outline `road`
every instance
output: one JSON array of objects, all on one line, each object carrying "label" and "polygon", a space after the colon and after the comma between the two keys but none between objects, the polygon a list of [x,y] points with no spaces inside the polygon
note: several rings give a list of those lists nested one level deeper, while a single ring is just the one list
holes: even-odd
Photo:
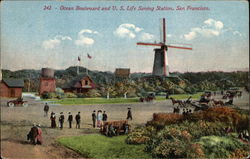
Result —
[{"label": "road", "polygon": [[[7,99],[1,99],[1,153],[2,157],[7,158],[27,159],[32,158],[52,158],[50,159],[59,158],[84,158],[75,152],[59,145],[55,142],[56,138],[64,136],[71,136],[84,135],[92,133],[98,133],[99,130],[92,128],[91,114],[93,110],[105,110],[108,116],[108,120],[125,120],[127,113],[127,108],[130,107],[133,115],[133,120],[128,122],[134,127],[139,125],[143,125],[152,118],[153,113],[162,112],[173,112],[173,107],[170,100],[160,101],[149,103],[120,104],[86,105],[50,105],[49,113],[52,111],[56,113],[58,125],[59,112],[64,112],[66,119],[69,111],[75,116],[80,110],[82,120],[81,125],[81,129],[75,129],[75,121],[74,121],[72,130],[68,128],[68,124],[65,120],[63,131],[58,128],[54,129],[50,129],[50,121],[49,117],[44,117],[43,109],[44,105],[43,103],[35,101],[31,99],[23,99],[28,100],[29,106],[25,108],[23,107],[17,107],[11,108],[6,106]],[[41,125],[43,132],[43,145],[32,145],[27,142],[26,136],[34,122]],[[234,100],[235,105],[248,110],[249,102],[249,95],[245,91],[242,98],[238,98]]]}]

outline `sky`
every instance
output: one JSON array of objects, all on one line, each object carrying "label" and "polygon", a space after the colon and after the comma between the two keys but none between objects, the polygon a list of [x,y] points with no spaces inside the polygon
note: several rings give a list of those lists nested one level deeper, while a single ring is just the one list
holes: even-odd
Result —
[{"label": "sky", "polygon": [[[168,2],[160,1],[149,2],[145,1],[108,1],[104,2],[98,1],[93,2],[87,1],[70,1],[40,2],[5,1],[1,3],[1,68],[10,70],[31,69],[40,69],[46,67],[57,69],[65,69],[71,66],[79,65],[94,70],[114,72],[116,68],[130,68],[131,72],[152,72],[154,57],[154,49],[157,47],[147,46],[137,46],[136,42],[161,42],[161,18],[166,18],[166,40],[167,44],[174,44],[183,46],[187,44],[193,48],[193,50],[186,50],[169,48],[167,52],[167,56],[170,72],[176,71],[181,72],[218,71],[233,71],[249,69],[249,27],[248,2],[246,1],[172,1]],[[76,6],[91,8],[99,8],[99,10],[76,10]],[[190,10],[195,7],[202,7],[206,10]],[[184,10],[175,10],[183,6]],[[162,10],[156,10],[158,5]],[[79,55],[81,62],[77,61]],[[92,58],[87,58],[88,53]],[[106,11],[101,9],[106,7]],[[115,6],[117,10],[113,10]]]}]

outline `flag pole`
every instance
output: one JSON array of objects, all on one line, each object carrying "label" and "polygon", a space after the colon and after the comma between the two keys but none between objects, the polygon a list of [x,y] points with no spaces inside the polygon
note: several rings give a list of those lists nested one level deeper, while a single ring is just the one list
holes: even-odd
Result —
[{"label": "flag pole", "polygon": [[80,64],[79,57],[78,55],[78,60],[77,71],[77,75],[79,75],[79,66]]},{"label": "flag pole", "polygon": [[87,70],[87,74],[88,76],[88,72],[89,62],[89,58],[87,61],[87,67],[86,72]]}]

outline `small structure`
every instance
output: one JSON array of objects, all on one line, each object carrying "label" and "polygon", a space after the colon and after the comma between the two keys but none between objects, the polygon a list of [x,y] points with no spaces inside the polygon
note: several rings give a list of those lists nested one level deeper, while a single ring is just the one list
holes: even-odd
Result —
[{"label": "small structure", "polygon": [[117,68],[115,71],[115,76],[118,77],[125,78],[129,78],[130,76],[130,69],[128,68]]},{"label": "small structure", "polygon": [[55,92],[56,86],[56,81],[54,77],[54,70],[49,68],[42,68],[41,77],[40,76],[39,92],[40,95],[46,92],[48,93],[49,92]]},{"label": "small structure", "polygon": [[90,77],[89,75],[85,74],[81,74],[79,75],[75,78],[64,85],[62,89],[66,92],[79,93],[86,93],[90,90],[95,88],[96,86],[94,82]]},{"label": "small structure", "polygon": [[0,82],[0,97],[16,98],[21,97],[22,97],[22,90],[24,86],[24,81],[20,79],[2,79]]}]

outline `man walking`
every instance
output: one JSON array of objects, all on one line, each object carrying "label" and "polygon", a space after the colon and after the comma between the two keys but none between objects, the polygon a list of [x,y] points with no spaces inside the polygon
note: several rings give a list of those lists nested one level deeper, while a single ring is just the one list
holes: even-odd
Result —
[{"label": "man walking", "polygon": [[75,116],[76,124],[76,128],[80,129],[80,121],[81,117],[80,116],[80,112],[77,112],[79,113]]},{"label": "man walking", "polygon": [[104,110],[103,115],[103,121],[107,121],[107,117],[108,119],[106,112]]},{"label": "man walking", "polygon": [[127,116],[127,120],[130,119],[132,120],[132,115],[131,108],[128,108]]},{"label": "man walking", "polygon": [[60,128],[61,129],[63,129],[64,117],[63,112],[59,113],[61,114],[59,118]]},{"label": "man walking", "polygon": [[95,129],[96,123],[96,111],[94,110],[92,114],[93,129],[94,127]]},{"label": "man walking", "polygon": [[67,113],[70,114],[68,116],[69,128],[72,128],[72,125],[73,117],[71,113],[72,112]]},{"label": "man walking", "polygon": [[47,103],[46,103],[44,107],[44,117],[47,116],[48,116],[49,107]]}]

